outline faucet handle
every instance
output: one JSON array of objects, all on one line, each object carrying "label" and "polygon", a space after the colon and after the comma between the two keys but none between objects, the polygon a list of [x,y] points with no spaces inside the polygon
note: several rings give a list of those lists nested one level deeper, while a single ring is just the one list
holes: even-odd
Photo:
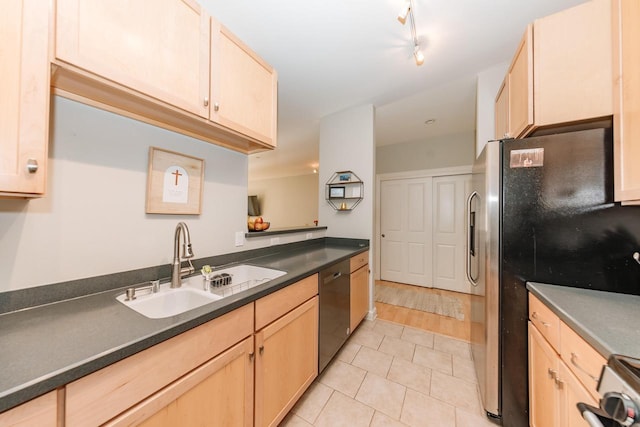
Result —
[{"label": "faucet handle", "polygon": [[156,293],[159,291],[160,285],[160,280],[152,280],[151,283],[151,291],[152,293]]}]

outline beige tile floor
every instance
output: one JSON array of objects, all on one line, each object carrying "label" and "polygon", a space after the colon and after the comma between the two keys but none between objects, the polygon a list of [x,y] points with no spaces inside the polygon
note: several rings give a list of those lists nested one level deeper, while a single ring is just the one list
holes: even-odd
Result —
[{"label": "beige tile floor", "polygon": [[322,375],[318,377],[281,424],[288,427],[307,426],[353,427],[364,426],[379,427],[383,426],[450,427],[496,427],[484,417],[481,406],[475,370],[471,359],[470,344],[465,341],[378,319],[374,321],[363,321]]}]

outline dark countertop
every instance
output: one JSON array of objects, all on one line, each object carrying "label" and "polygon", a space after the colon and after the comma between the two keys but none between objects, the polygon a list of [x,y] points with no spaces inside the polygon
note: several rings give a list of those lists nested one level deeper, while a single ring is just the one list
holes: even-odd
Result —
[{"label": "dark countertop", "polygon": [[222,315],[317,272],[332,264],[369,249],[368,245],[327,242],[290,249],[274,249],[273,253],[242,261],[246,263],[286,271],[285,275],[259,286],[175,316],[161,319],[149,319],[126,307],[114,298],[132,283],[122,283],[118,288],[77,298],[6,313],[0,316],[0,367],[0,412],[4,411],[118,361]]},{"label": "dark countertop", "polygon": [[526,287],[567,324],[606,358],[613,354],[619,354],[636,358],[640,358],[640,296],[616,293],[529,282]]}]

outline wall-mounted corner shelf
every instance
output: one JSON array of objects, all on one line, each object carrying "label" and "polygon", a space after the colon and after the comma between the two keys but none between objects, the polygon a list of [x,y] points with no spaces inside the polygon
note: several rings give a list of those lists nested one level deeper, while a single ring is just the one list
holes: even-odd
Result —
[{"label": "wall-mounted corner shelf", "polygon": [[354,172],[350,171],[340,171],[334,173],[327,182],[325,188],[325,198],[330,205],[337,211],[342,212],[348,212],[354,209],[360,203],[363,198],[364,184]]}]

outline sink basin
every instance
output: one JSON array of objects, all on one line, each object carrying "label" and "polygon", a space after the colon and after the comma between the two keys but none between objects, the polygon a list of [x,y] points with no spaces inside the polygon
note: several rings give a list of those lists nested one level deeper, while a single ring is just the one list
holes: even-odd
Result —
[{"label": "sink basin", "polygon": [[238,265],[213,271],[213,275],[219,276],[225,273],[231,277],[230,283],[220,286],[211,286],[209,291],[203,290],[203,277],[198,275],[183,279],[181,288],[171,289],[169,283],[161,285],[158,293],[150,293],[146,291],[141,291],[134,301],[125,301],[125,293],[115,298],[126,306],[149,318],[157,319],[173,316],[202,306],[212,302],[259,285],[286,274],[284,271],[244,264]]},{"label": "sink basin", "polygon": [[[132,301],[125,301],[125,295],[123,294],[115,298],[120,302],[128,307],[149,318],[157,319],[176,315],[202,306],[222,298],[221,296],[202,290],[202,277],[198,276],[193,277],[182,280],[182,287],[173,289],[171,288],[169,283],[161,285],[158,293],[148,293],[142,292]],[[196,288],[198,285],[200,289]]]},{"label": "sink basin", "polygon": [[231,275],[231,283],[220,286],[211,286],[211,292],[221,297],[226,297],[251,288],[267,282],[286,274],[285,271],[245,264],[242,264],[213,271],[213,276],[219,276],[226,274]]}]

